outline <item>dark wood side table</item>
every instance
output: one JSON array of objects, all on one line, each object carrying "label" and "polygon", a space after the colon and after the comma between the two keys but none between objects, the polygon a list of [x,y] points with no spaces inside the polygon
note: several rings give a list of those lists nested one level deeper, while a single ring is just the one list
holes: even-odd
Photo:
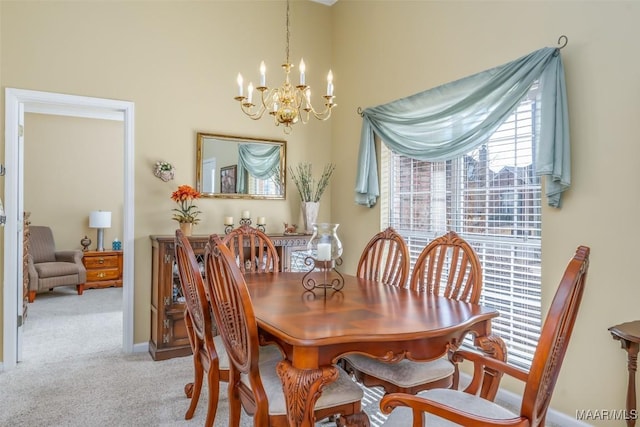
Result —
[{"label": "dark wood side table", "polygon": [[635,379],[637,367],[637,358],[640,347],[640,321],[633,321],[613,326],[608,329],[612,335],[613,339],[620,341],[621,347],[627,351],[628,357],[628,383],[626,405],[627,412],[626,417],[627,426],[631,427],[635,426],[637,417],[636,406],[636,388]]}]

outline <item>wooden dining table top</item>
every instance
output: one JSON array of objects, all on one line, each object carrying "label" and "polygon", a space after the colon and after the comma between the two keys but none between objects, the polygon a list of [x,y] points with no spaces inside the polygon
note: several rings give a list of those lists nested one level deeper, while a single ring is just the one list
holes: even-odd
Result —
[{"label": "wooden dining table top", "polygon": [[457,331],[498,316],[498,311],[483,306],[437,296],[424,292],[416,292],[344,274],[345,285],[340,291],[326,290],[326,298],[322,288],[307,292],[302,285],[303,273],[280,272],[245,276],[260,329],[276,335],[283,341],[293,346],[319,346],[338,343],[399,341],[447,335],[448,331]]}]

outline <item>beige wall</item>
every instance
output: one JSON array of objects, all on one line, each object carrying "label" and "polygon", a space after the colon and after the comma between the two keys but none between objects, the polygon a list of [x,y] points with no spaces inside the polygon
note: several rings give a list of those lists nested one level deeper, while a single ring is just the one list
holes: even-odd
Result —
[{"label": "beige wall", "polygon": [[[640,155],[633,119],[638,116],[640,61],[635,54],[639,35],[640,2],[505,1],[497,2],[357,1],[341,0],[330,8],[307,1],[294,3],[292,14],[292,57],[296,64],[303,53],[312,85],[321,89],[327,68],[333,68],[338,106],[330,122],[299,126],[286,138],[289,164],[309,160],[320,166],[331,159],[338,165],[330,192],[324,195],[320,218],[340,223],[340,234],[346,249],[344,271],[353,271],[359,250],[379,227],[379,210],[353,205],[353,191],[361,121],[355,109],[381,104],[515,59],[544,46],[554,46],[562,33],[569,37],[569,45],[562,52],[566,73],[572,141],[573,184],[560,210],[543,209],[543,304],[546,310],[567,261],[579,243],[592,246],[592,262],[583,304],[551,406],[573,417],[578,409],[623,408],[626,385],[625,354],[606,332],[610,325],[637,318],[640,287],[635,283],[634,250],[620,247],[637,240],[638,182],[636,160]],[[180,183],[194,184],[196,131],[279,138],[283,133],[268,120],[254,122],[242,117],[234,100],[236,73],[241,70],[246,79],[262,58],[267,62],[270,81],[280,81],[284,31],[265,30],[265,23],[282,23],[282,2],[4,2],[0,3],[0,73],[2,86],[129,100],[136,104],[135,343],[149,339],[150,261],[149,234],[172,233],[170,192]],[[198,206],[205,212],[198,233],[222,231],[222,217],[248,209],[256,216],[265,211],[274,224],[298,218],[299,201],[290,182],[286,201],[203,200]],[[172,162],[177,168],[176,180],[165,184],[152,175],[152,165],[160,159]],[[595,425],[620,425],[596,421]]]},{"label": "beige wall", "polygon": [[[606,330],[610,326],[639,317],[640,288],[635,267],[637,254],[633,244],[640,236],[636,215],[640,202],[637,160],[640,156],[636,127],[640,86],[640,60],[635,53],[640,35],[640,3],[608,1],[570,2],[515,1],[507,2],[341,1],[332,7],[334,66],[342,84],[338,85],[340,106],[332,122],[334,160],[337,164],[337,180],[353,189],[361,122],[355,108],[374,106],[430,88],[512,60],[545,46],[555,46],[560,34],[568,35],[568,45],[562,52],[567,81],[572,147],[572,188],[564,198],[562,209],[545,208],[543,212],[543,305],[546,311],[567,261],[580,243],[592,247],[591,267],[582,307],[551,405],[573,418],[577,409],[624,408],[626,385],[626,355]],[[334,191],[332,195],[332,218],[340,224],[345,247],[362,247],[379,223],[379,210],[355,206],[351,191]],[[621,425],[619,421],[593,421],[597,425]],[[351,256],[344,263],[351,269],[358,260]]]},{"label": "beige wall", "polygon": [[[242,114],[236,101],[236,76],[239,71],[256,82],[259,75],[258,67],[261,60],[266,61],[268,82],[279,85],[285,77],[280,66],[284,61],[285,7],[281,2],[196,1],[192,2],[111,2],[1,1],[0,5],[1,21],[1,59],[2,86],[131,101],[135,103],[135,285],[134,343],[145,343],[149,340],[150,320],[149,310],[151,271],[149,234],[172,234],[177,224],[171,220],[174,205],[169,196],[180,184],[195,184],[196,132],[203,132],[287,140],[287,159],[290,164],[310,160],[320,166],[330,160],[331,122],[314,121],[305,126],[299,125],[289,137],[268,118],[253,122]],[[330,39],[316,36],[330,27],[330,8],[307,1],[294,1],[291,13],[291,61],[297,64],[303,55],[307,66],[307,82],[314,88],[324,88],[326,73],[330,68],[331,48]],[[205,234],[223,231],[223,216],[239,217],[242,209],[268,218],[267,231],[282,232],[282,222],[300,222],[299,200],[290,183],[285,201],[205,199],[198,202],[198,207],[204,212],[195,232]],[[153,166],[157,160],[169,160],[176,168],[176,180],[166,183],[153,176]],[[321,218],[329,219],[330,199],[328,192],[321,210]],[[271,29],[264,23],[274,23]]]},{"label": "beige wall", "polygon": [[114,238],[123,239],[123,205],[124,193],[123,184],[124,133],[123,122],[39,114],[25,114],[24,175],[24,210],[30,212],[31,225],[46,225],[52,227],[57,249],[81,249],[80,240],[86,235],[93,241],[89,249],[96,249],[97,230],[89,228],[89,213],[95,210],[112,211],[111,228],[104,230],[104,247],[109,249]]}]

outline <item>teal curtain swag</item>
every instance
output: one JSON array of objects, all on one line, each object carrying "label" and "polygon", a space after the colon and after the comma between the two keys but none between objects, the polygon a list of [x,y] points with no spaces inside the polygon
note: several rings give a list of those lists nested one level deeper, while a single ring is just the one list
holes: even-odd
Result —
[{"label": "teal curtain swag", "polygon": [[561,195],[570,185],[570,170],[569,129],[564,71],[559,48],[543,48],[511,62],[450,83],[381,105],[364,109],[361,114],[363,119],[356,180],[355,203],[370,207],[374,206],[379,196],[379,186],[375,145],[375,136],[379,137],[390,150],[414,159],[429,161],[443,161],[458,157],[485,143],[495,131],[511,114],[527,93],[534,82],[539,81],[541,110],[540,131],[536,133],[534,160],[536,174],[546,176],[545,189],[548,204],[553,207],[560,207]]},{"label": "teal curtain swag", "polygon": [[238,145],[238,176],[236,188],[237,192],[242,194],[246,193],[247,181],[246,183],[247,172],[257,178],[265,180],[270,178],[279,170],[280,160],[280,145],[271,145],[244,143]]}]

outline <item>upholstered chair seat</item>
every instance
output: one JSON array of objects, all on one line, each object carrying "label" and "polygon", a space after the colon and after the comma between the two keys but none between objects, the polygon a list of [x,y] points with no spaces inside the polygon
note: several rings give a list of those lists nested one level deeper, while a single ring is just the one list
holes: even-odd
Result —
[{"label": "upholstered chair seat", "polygon": [[[433,402],[441,403],[451,407],[460,408],[468,413],[494,420],[518,419],[520,415],[514,413],[495,403],[471,394],[463,393],[449,389],[431,389],[419,393],[417,396],[428,399]],[[406,427],[411,425],[412,421],[412,409],[408,407],[397,407],[391,413],[383,425],[386,427]],[[433,427],[452,427],[460,425],[431,414],[425,413],[426,417],[426,426]]]},{"label": "upholstered chair seat", "polygon": [[426,383],[432,383],[452,377],[455,371],[454,365],[445,358],[440,358],[432,361],[424,362],[416,362],[405,359],[395,363],[388,363],[360,354],[350,354],[348,358],[350,365],[362,373],[374,377],[384,378],[384,380],[400,389],[409,389],[420,386]]},{"label": "upholstered chair seat", "polygon": [[[323,392],[315,405],[316,410],[321,410],[345,404],[360,402],[364,395],[362,389],[358,387],[346,372],[342,369],[338,367],[338,379],[324,388]],[[286,405],[282,382],[276,371],[276,367],[281,358],[274,358],[269,359],[260,353],[260,365],[259,369],[263,387],[265,392],[268,397],[269,414],[272,416],[286,416]],[[241,381],[246,387],[251,388],[251,386],[248,375],[241,375]]]}]

